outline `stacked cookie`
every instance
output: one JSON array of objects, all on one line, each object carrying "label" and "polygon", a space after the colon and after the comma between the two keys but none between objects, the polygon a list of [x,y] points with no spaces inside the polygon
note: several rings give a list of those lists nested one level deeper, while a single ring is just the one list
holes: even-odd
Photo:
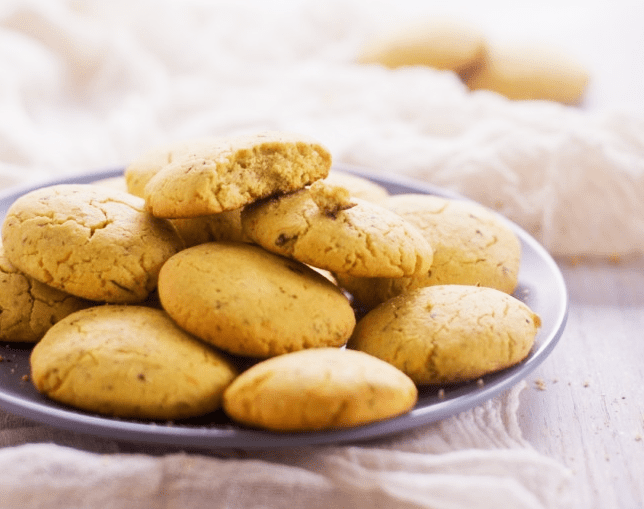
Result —
[{"label": "stacked cookie", "polygon": [[11,270],[73,301],[40,330],[31,357],[32,379],[37,389],[57,401],[89,411],[118,417],[174,420],[208,413],[220,407],[238,424],[280,431],[316,430],[359,425],[396,416],[411,410],[419,397],[417,386],[465,381],[519,362],[528,354],[540,323],[537,315],[509,294],[516,288],[520,256],[520,243],[501,219],[477,205],[422,195],[388,196],[386,190],[366,180],[331,170],[331,155],[322,145],[305,137],[273,132],[249,136],[192,140],[151,151],[129,165],[121,182],[52,186],[24,195],[10,207],[1,233]]}]

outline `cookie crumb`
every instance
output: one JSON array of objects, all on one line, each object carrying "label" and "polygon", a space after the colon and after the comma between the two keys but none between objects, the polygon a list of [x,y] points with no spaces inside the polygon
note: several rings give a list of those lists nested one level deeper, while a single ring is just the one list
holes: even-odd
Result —
[{"label": "cookie crumb", "polygon": [[357,205],[356,203],[351,201],[350,192],[345,188],[338,186],[333,186],[320,181],[316,181],[311,185],[309,190],[312,199],[324,214],[334,218],[339,212],[353,207]]},{"label": "cookie crumb", "polygon": [[476,383],[478,387],[483,387],[484,385],[484,380],[481,378],[479,378]]},{"label": "cookie crumb", "polygon": [[635,435],[635,441],[639,442],[642,441],[642,437],[639,433]]},{"label": "cookie crumb", "polygon": [[543,379],[540,378],[535,380],[535,386],[538,390],[543,391],[547,390],[546,383]]},{"label": "cookie crumb", "polygon": [[588,387],[590,386],[590,382],[586,380],[586,381],[583,382],[583,387]]},{"label": "cookie crumb", "polygon": [[29,381],[29,376],[30,375],[26,374],[21,377],[21,380],[27,382],[25,381]]},{"label": "cookie crumb", "polygon": [[438,390],[438,398],[442,400],[443,399],[445,399],[445,390],[441,388],[441,389]]}]

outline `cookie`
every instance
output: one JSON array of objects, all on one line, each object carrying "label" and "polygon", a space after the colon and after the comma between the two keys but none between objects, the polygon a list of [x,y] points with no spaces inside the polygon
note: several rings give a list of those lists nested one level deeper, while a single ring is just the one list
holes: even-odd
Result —
[{"label": "cookie", "polygon": [[517,286],[521,257],[521,243],[502,217],[494,212],[474,202],[422,194],[401,194],[391,196],[381,201],[380,205],[396,213],[421,230],[434,250],[433,263],[429,270],[412,277],[398,278],[356,278],[342,274],[336,274],[339,284],[352,294],[365,308],[369,309],[407,290],[431,285],[450,284],[478,285],[494,288],[511,294]]},{"label": "cookie", "polygon": [[[206,242],[227,240],[246,242],[250,240],[244,235],[241,224],[241,208],[214,214],[190,218],[170,219],[187,248]],[[124,173],[124,180],[127,191],[136,196],[143,197],[145,185],[164,166],[176,158],[195,150],[202,149],[206,146],[211,146],[213,141],[210,137],[191,141],[176,143],[167,147],[159,147],[147,152],[127,166]]]},{"label": "cookie", "polygon": [[351,334],[355,323],[355,315],[347,298],[340,289],[323,276],[302,263],[273,254],[257,246],[243,243],[218,242],[198,245],[181,251],[167,261],[160,272],[158,290],[162,306],[180,326],[205,341],[233,354],[252,357],[268,357],[307,348],[343,345]]},{"label": "cookie", "polygon": [[376,204],[351,197],[346,189],[327,185],[323,182],[317,182],[308,188],[292,193],[271,198],[246,207],[242,213],[242,225],[247,236],[269,251],[296,259],[310,265],[333,272],[340,272],[359,277],[398,277],[427,272],[431,266],[433,254],[432,247],[417,228],[396,214]]},{"label": "cookie", "polygon": [[421,65],[443,70],[453,71],[464,76],[483,59],[486,47],[486,40],[481,31],[469,24],[454,20],[435,18],[399,28],[368,41],[362,49],[358,58],[358,63],[369,64],[379,64],[388,68]]},{"label": "cookie", "polygon": [[403,414],[412,409],[417,400],[417,388],[409,378],[393,366],[374,357],[355,351],[330,348],[324,348],[290,353],[258,363],[241,374],[224,392],[223,409],[234,420],[244,425],[277,431],[310,431],[357,426],[379,421]]},{"label": "cookie", "polygon": [[359,321],[347,347],[368,353],[395,366],[404,372],[418,385],[441,384],[471,380],[516,364],[527,356],[534,342],[540,323],[540,318],[522,302],[503,292],[490,288],[461,285],[440,285],[414,290],[396,297],[372,310]]},{"label": "cookie", "polygon": [[360,176],[343,171],[331,168],[328,175],[324,180],[325,183],[335,187],[341,187],[347,190],[352,197],[357,198],[376,203],[389,195],[387,188],[368,179]]},{"label": "cookie", "polygon": [[37,342],[51,326],[69,314],[94,304],[89,301],[75,297],[37,281],[18,271],[7,259],[4,255],[4,248],[0,244],[0,340],[14,342]]},{"label": "cookie", "polygon": [[219,353],[182,330],[161,310],[138,306],[103,305],[76,312],[54,325],[34,348],[30,356],[31,378],[38,391],[59,402],[88,411],[116,417],[169,420],[191,417],[206,414],[220,407],[223,392],[237,374],[235,368]]},{"label": "cookie", "polygon": [[517,100],[549,100],[569,104],[579,103],[582,99],[589,80],[588,70],[581,64],[561,53],[542,46],[508,45],[490,47],[478,69],[470,75],[466,81],[467,86],[472,90],[486,89],[499,93],[510,99]]},{"label": "cookie", "polygon": [[293,191],[327,176],[331,165],[331,154],[316,141],[298,135],[276,132],[262,134],[220,138],[205,147],[175,157],[148,181],[143,192],[147,208],[156,217],[181,218],[208,215],[239,208],[258,199],[280,192]]},{"label": "cookie", "polygon": [[169,220],[173,225],[182,239],[186,247],[190,247],[200,244],[215,241],[251,242],[243,231],[241,219],[241,214],[242,208],[199,217],[171,219]]},{"label": "cookie", "polygon": [[124,176],[127,188],[129,192],[137,196],[144,197],[144,190],[149,180],[163,168],[172,163],[178,159],[187,158],[197,154],[207,152],[218,140],[214,137],[202,137],[192,139],[182,140],[167,144],[154,147],[146,151],[127,165],[124,171]]},{"label": "cookie", "polygon": [[143,200],[127,193],[101,186],[77,184],[64,184],[39,189],[22,196],[13,203],[7,213],[2,230],[2,234],[6,257],[22,272],[50,286],[85,299],[115,303],[132,303],[144,301],[156,287],[158,273],[161,266],[169,257],[184,247],[176,231],[167,220],[155,218],[145,211]]}]

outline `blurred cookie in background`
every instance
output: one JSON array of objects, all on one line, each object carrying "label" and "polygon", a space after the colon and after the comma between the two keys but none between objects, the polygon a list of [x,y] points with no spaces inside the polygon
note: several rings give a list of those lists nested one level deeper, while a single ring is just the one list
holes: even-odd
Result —
[{"label": "blurred cookie in background", "polygon": [[385,34],[378,35],[366,43],[357,59],[360,64],[381,64],[391,69],[406,66],[423,65],[442,70],[454,71],[460,75],[467,75],[472,67],[483,60],[486,46],[484,35],[480,30],[466,23],[450,19],[430,19],[400,27]]},{"label": "blurred cookie in background", "polygon": [[496,92],[512,100],[548,100],[568,104],[577,104],[581,102],[590,78],[588,69],[565,52],[542,43],[500,44],[493,42],[478,28],[459,21],[446,19],[428,19],[412,25],[399,27],[384,35],[378,35],[366,43],[356,61],[363,64],[379,64],[392,69],[407,66],[423,66],[455,72],[470,90],[484,89]]},{"label": "blurred cookie in background", "polygon": [[581,101],[589,81],[589,72],[583,65],[562,52],[544,45],[535,44],[525,45],[488,46],[483,62],[466,80],[467,87],[473,90],[484,89],[494,91],[514,100],[548,100],[568,104],[577,104]]}]

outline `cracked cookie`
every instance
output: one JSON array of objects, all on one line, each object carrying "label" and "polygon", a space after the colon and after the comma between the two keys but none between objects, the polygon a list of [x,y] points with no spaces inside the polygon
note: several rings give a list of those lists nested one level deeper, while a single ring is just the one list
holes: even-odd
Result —
[{"label": "cracked cookie", "polygon": [[[144,198],[144,190],[149,180],[164,167],[181,157],[188,157],[192,153],[202,152],[217,142],[214,138],[198,138],[152,149],[130,163],[125,169],[123,179],[127,191],[136,196]],[[213,241],[220,241],[225,240],[246,242],[248,240],[243,233],[241,222],[241,208],[197,217],[170,219],[187,247]]]},{"label": "cracked cookie", "polygon": [[359,277],[399,277],[428,272],[432,263],[433,252],[430,244],[416,227],[398,215],[376,204],[350,196],[349,191],[341,187],[332,186],[320,181],[307,188],[285,195],[281,195],[249,205],[242,211],[242,225],[247,236],[265,249],[335,273],[348,274]]},{"label": "cracked cookie", "polygon": [[210,143],[185,152],[178,152],[145,184],[144,193],[147,209],[156,217],[178,218],[195,217],[236,209],[256,200],[276,193],[293,191],[327,176],[331,165],[331,156],[327,149],[315,141],[298,135],[276,132],[268,132],[263,134],[217,138]]},{"label": "cracked cookie", "polygon": [[4,341],[17,342],[37,342],[51,326],[69,314],[95,304],[73,296],[44,284],[18,271],[8,260],[4,255],[4,249],[0,243],[0,339]]},{"label": "cracked cookie", "polygon": [[359,321],[347,347],[365,352],[392,364],[404,372],[418,385],[451,383],[472,380],[518,363],[528,355],[540,326],[540,319],[527,305],[506,293],[490,288],[461,285],[441,285],[417,289],[400,295],[373,309]]},{"label": "cracked cookie", "polygon": [[137,196],[144,197],[144,191],[145,187],[151,178],[157,174],[161,169],[178,160],[195,156],[200,153],[205,153],[218,141],[213,137],[203,137],[191,139],[182,140],[167,144],[154,147],[146,151],[127,165],[124,171],[124,176],[127,188],[129,192]]},{"label": "cracked cookie", "polygon": [[260,362],[239,375],[225,391],[222,405],[225,412],[234,420],[245,425],[277,431],[309,431],[351,427],[379,421],[402,414],[412,409],[416,402],[418,393],[415,385],[405,374],[389,364],[362,352],[333,348],[324,348],[290,353]]},{"label": "cracked cookie", "polygon": [[179,325],[201,339],[233,354],[252,357],[269,357],[301,349],[343,345],[351,334],[355,323],[355,315],[347,298],[338,287],[323,276],[302,263],[273,254],[256,245],[228,242],[212,242],[188,248],[170,258],[160,270],[158,292],[162,306]]},{"label": "cracked cookie", "polygon": [[95,185],[69,184],[52,186],[35,190],[17,199],[8,210],[2,229],[2,234],[6,257],[22,272],[44,283],[73,295],[90,300],[115,303],[134,303],[144,301],[156,287],[158,272],[161,266],[169,257],[183,248],[183,244],[173,226],[166,220],[153,217],[145,211],[143,200],[128,193]]},{"label": "cracked cookie", "polygon": [[399,215],[422,231],[434,250],[433,263],[428,271],[411,277],[399,278],[357,278],[340,273],[336,274],[339,284],[367,309],[371,309],[382,302],[407,290],[433,285],[448,284],[478,285],[497,289],[510,294],[517,288],[521,254],[521,247],[519,239],[500,217],[490,210],[474,202],[421,194],[402,194],[390,196],[378,203]]},{"label": "cracked cookie", "polygon": [[162,310],[130,305],[102,305],[76,312],[55,324],[35,346],[30,356],[31,378],[38,391],[57,401],[88,411],[117,417],[171,420],[202,415],[219,408],[223,392],[237,374],[236,370],[222,355],[178,327]]}]

